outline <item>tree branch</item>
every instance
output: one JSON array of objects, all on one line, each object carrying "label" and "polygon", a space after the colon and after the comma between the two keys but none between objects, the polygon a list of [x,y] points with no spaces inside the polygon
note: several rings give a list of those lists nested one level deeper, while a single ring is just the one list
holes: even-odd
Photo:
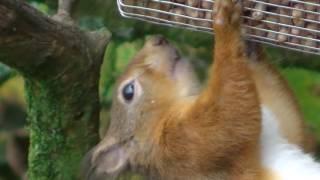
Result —
[{"label": "tree branch", "polygon": [[54,19],[60,22],[71,25],[74,25],[74,22],[70,15],[71,13],[72,6],[76,0],[59,0],[58,6],[58,10],[56,15],[53,16],[53,20]]},{"label": "tree branch", "polygon": [[59,0],[59,5],[58,14],[61,13],[66,13],[70,15],[71,10],[72,6],[72,4],[77,0]]},{"label": "tree branch", "polygon": [[79,165],[83,155],[98,141],[99,103],[99,97],[98,90],[100,70],[106,46],[111,36],[108,30],[104,29],[99,31],[89,32],[82,31],[69,20],[58,16],[69,16],[73,0],[60,0],[58,13],[54,19],[44,15],[21,0],[0,0],[0,61],[18,70],[25,77],[25,84],[30,134],[31,139],[29,159],[29,179],[60,179],[69,180],[76,179]]},{"label": "tree branch", "polygon": [[[89,63],[86,59],[90,59],[90,63],[95,62],[100,63],[104,49],[110,37],[110,33],[106,30],[99,33],[100,39],[100,43],[91,43],[96,39],[95,36],[88,36],[88,33],[80,31],[77,27],[67,25],[64,23],[58,22],[44,15],[26,3],[20,0],[0,0],[0,59],[5,63],[16,68],[22,72],[28,74],[44,66],[55,64],[60,69],[51,69],[45,74],[56,74],[62,71],[59,67],[67,66],[71,66],[74,61],[85,63]],[[72,1],[69,3],[65,2],[61,5],[63,9],[69,9]],[[98,49],[103,52],[97,52]],[[21,57],[23,57],[23,61],[21,61]]]}]

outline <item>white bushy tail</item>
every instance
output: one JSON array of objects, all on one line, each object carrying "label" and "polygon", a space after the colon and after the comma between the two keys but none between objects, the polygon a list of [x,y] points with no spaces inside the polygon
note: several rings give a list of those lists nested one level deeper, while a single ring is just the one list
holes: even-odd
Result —
[{"label": "white bushy tail", "polygon": [[281,135],[275,115],[267,108],[263,106],[262,110],[263,118],[263,129],[261,137],[262,147],[262,155],[263,165],[268,169],[275,173],[283,180],[320,180],[320,164],[316,162],[314,158],[310,155],[303,152],[298,146],[287,143],[289,142]]}]

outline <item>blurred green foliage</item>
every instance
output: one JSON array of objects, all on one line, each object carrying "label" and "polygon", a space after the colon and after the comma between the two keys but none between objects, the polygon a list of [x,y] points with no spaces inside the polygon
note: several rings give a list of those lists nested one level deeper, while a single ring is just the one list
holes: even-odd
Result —
[{"label": "blurred green foliage", "polygon": [[16,72],[7,66],[1,63],[0,64],[0,86],[15,75],[16,75]]},{"label": "blurred green foliage", "polygon": [[318,140],[320,140],[320,75],[318,72],[305,70],[306,69],[292,68],[285,68],[283,71],[284,76],[287,78],[290,85],[294,91],[295,95],[297,96],[302,110],[308,123],[312,128],[313,132],[317,135]]}]

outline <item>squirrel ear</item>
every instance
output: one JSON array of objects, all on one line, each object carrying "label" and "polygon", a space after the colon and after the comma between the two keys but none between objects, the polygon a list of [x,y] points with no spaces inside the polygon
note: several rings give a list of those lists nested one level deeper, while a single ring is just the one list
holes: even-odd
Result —
[{"label": "squirrel ear", "polygon": [[123,147],[119,145],[115,145],[108,149],[108,150],[100,152],[101,153],[97,156],[96,163],[97,161],[96,171],[99,173],[109,174],[112,175],[120,173],[121,171],[125,169],[125,168],[128,164],[128,159],[129,159],[128,155],[126,151]]},{"label": "squirrel ear", "polygon": [[129,158],[128,154],[126,150],[123,146],[117,144],[109,147],[105,149],[101,149],[99,146],[95,148],[90,152],[88,153],[86,159],[85,157],[86,164],[83,166],[85,167],[84,171],[86,171],[86,178],[84,179],[91,180],[109,179],[113,179],[115,178],[124,170],[125,170],[128,165]]}]

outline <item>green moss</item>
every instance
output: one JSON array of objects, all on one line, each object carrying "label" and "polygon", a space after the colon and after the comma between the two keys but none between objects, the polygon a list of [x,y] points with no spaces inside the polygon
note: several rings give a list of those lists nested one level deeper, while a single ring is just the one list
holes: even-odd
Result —
[{"label": "green moss", "polygon": [[48,179],[67,180],[76,179],[79,173],[79,169],[80,163],[84,155],[93,145],[97,143],[98,137],[98,130],[97,126],[98,114],[98,93],[93,93],[95,89],[89,89],[85,83],[77,88],[75,88],[71,81],[70,84],[58,83],[58,81],[47,81],[40,82],[26,79],[26,95],[28,104],[28,110],[31,138],[31,142],[29,158],[29,179],[34,180],[50,180]]}]

